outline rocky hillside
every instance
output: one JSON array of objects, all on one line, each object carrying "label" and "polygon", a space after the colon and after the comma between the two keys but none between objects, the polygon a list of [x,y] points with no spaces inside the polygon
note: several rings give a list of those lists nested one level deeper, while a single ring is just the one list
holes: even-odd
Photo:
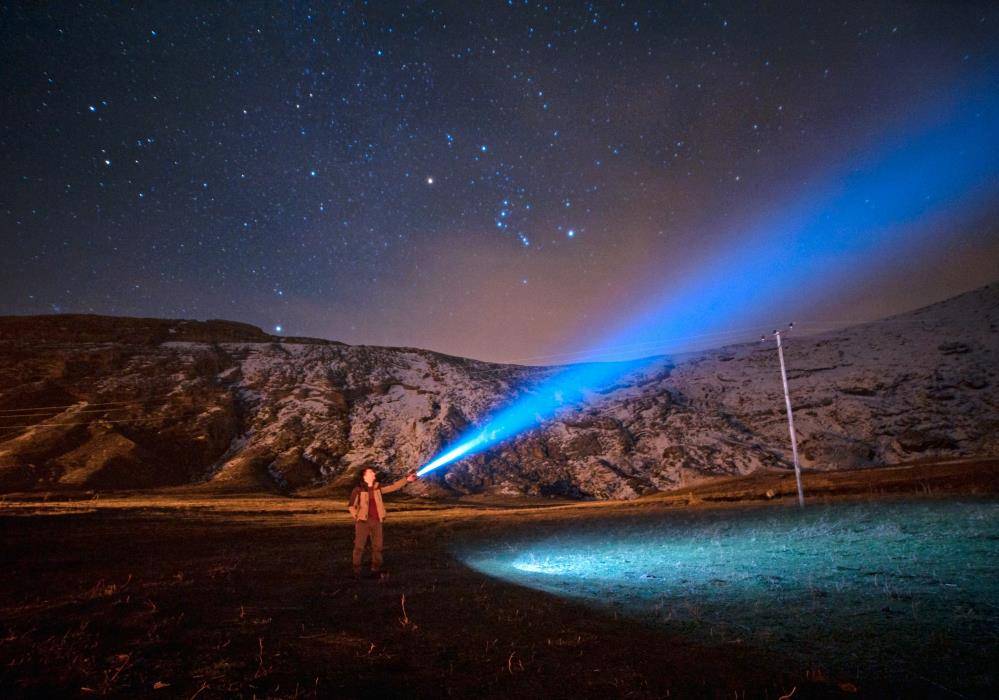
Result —
[{"label": "rocky hillside", "polygon": [[[104,490],[196,485],[207,490],[340,491],[360,465],[372,461],[394,476],[420,465],[468,427],[544,378],[555,369],[492,364],[415,349],[364,347],[313,339],[273,337],[247,324],[62,315],[0,318],[0,491],[85,489]],[[492,492],[626,499],[653,490],[668,490],[706,477],[789,467],[789,445],[774,344],[753,343],[658,360],[582,408],[564,413],[538,430],[456,465],[410,488],[427,494]],[[928,458],[999,455],[999,284],[995,284],[911,313],[826,334],[788,338],[786,352],[803,464],[812,469],[856,468]]]}]

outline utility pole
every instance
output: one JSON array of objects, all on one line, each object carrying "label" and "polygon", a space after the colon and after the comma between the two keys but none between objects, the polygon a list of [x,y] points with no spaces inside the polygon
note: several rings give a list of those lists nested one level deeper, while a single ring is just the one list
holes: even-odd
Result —
[{"label": "utility pole", "polygon": [[[772,334],[776,339],[784,394],[792,448],[793,462],[796,478],[799,507],[804,508],[804,495],[798,453],[796,435],[794,425],[792,408],[789,393],[784,356],[783,352],[781,331],[775,329]],[[788,331],[794,328],[791,322],[788,327]],[[761,336],[761,342],[766,340],[765,336]]]}]

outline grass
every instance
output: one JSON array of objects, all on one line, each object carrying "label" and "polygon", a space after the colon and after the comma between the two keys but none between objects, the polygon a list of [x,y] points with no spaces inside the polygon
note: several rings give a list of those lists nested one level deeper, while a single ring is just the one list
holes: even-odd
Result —
[{"label": "grass", "polygon": [[[989,697],[993,680],[981,674],[979,660],[995,650],[995,502],[996,484],[996,462],[872,470],[844,475],[806,475],[818,498],[803,515],[789,505],[794,484],[785,474],[764,475],[621,503],[576,503],[478,497],[442,503],[389,497],[392,514],[386,524],[388,580],[352,580],[348,574],[352,529],[341,499],[253,494],[214,496],[193,490],[135,494],[26,494],[6,496],[0,504],[0,696],[240,697],[629,697],[836,697],[885,694],[946,695],[948,690]],[[486,575],[461,560],[478,555],[505,563],[498,575]],[[958,660],[950,675],[938,672],[927,656]],[[861,564],[850,556],[872,541],[880,543]]]},{"label": "grass", "polygon": [[[386,522],[388,579],[354,581],[349,575],[351,527],[340,519],[296,523],[294,518],[227,518],[216,513],[114,511],[0,518],[0,546],[9,558],[0,573],[0,695],[6,698],[93,695],[182,697],[504,698],[540,695],[551,697],[663,697],[669,694],[736,693],[774,697],[807,682],[803,672],[775,667],[772,658],[749,649],[731,650],[670,638],[655,630],[637,630],[611,617],[534,591],[487,578],[456,561],[442,545],[471,536],[502,536],[509,523],[502,516],[420,519]],[[816,685],[817,697],[827,697],[824,686]]]},{"label": "grass", "polygon": [[774,650],[803,666],[865,682],[879,678],[902,684],[919,677],[942,691],[980,692],[995,685],[994,663],[999,631],[999,501],[964,499],[822,504],[804,510],[761,508],[666,513],[623,520],[577,522],[570,528],[554,525],[500,544],[493,542],[460,548],[459,556],[475,569],[498,578],[621,613],[704,642],[736,642]]}]

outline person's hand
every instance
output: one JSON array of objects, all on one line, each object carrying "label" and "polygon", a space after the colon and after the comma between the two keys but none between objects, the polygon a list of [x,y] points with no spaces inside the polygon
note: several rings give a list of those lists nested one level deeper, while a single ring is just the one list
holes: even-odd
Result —
[{"label": "person's hand", "polygon": [[406,479],[408,483],[411,483],[417,480],[417,476],[415,471],[411,471],[406,475]]}]

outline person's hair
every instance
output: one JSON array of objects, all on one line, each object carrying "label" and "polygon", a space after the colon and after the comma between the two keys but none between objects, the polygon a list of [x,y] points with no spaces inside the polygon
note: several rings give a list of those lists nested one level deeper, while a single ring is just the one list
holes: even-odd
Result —
[{"label": "person's hair", "polygon": [[357,476],[357,485],[362,486],[366,486],[364,479],[364,475],[366,471],[370,470],[374,472],[375,476],[375,481],[378,482],[379,480],[379,472],[377,468],[373,465],[365,465],[359,469]]}]

